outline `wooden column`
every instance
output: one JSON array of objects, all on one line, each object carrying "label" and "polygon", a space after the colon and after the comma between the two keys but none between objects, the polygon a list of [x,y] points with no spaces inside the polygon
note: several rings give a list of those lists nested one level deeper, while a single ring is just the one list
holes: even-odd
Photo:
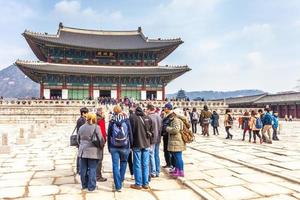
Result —
[{"label": "wooden column", "polygon": [[165,85],[163,83],[162,92],[162,101],[165,101]]},{"label": "wooden column", "polygon": [[295,105],[294,109],[294,113],[293,118],[297,118],[297,104],[295,102],[294,107]]},{"label": "wooden column", "polygon": [[44,96],[44,83],[42,82],[40,82],[40,98],[41,100]]},{"label": "wooden column", "polygon": [[120,76],[117,84],[117,100],[119,101],[121,97],[121,91],[122,93],[121,88],[121,79]]},{"label": "wooden column", "polygon": [[93,79],[91,76],[89,87],[89,98],[92,98],[93,100]]}]

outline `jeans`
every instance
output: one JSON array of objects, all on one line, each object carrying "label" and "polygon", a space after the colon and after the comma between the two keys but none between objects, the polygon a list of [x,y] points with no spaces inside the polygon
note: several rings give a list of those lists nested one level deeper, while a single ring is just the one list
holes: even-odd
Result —
[{"label": "jeans", "polygon": [[193,133],[197,133],[197,121],[192,121],[192,131]]},{"label": "jeans", "polygon": [[116,190],[120,190],[122,187],[122,182],[124,181],[127,165],[128,156],[130,152],[130,149],[116,148],[111,148],[110,151],[112,159],[113,179],[114,177],[115,188]]},{"label": "jeans", "polygon": [[172,152],[172,154],[174,157],[176,161],[176,168],[182,171],[184,170],[184,163],[182,157],[182,152]]},{"label": "jeans", "polygon": [[141,149],[139,148],[134,148],[133,151],[133,164],[135,180],[135,184],[139,186],[144,186],[149,184],[149,166],[150,152],[150,148]]},{"label": "jeans", "polygon": [[160,172],[160,166],[159,149],[160,143],[156,144],[153,144],[152,149],[151,147],[150,155],[151,169],[151,173],[152,175],[156,175],[158,176]]},{"label": "jeans", "polygon": [[99,160],[98,159],[80,158],[80,174],[82,189],[86,189],[86,188],[90,191],[91,191],[95,190],[96,186],[96,171]]}]

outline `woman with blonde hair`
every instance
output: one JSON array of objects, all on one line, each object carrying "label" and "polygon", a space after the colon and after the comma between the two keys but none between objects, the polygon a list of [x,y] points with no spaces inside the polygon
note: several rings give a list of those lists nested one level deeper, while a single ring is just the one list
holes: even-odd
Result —
[{"label": "woman with blonde hair", "polygon": [[98,147],[92,142],[92,137],[95,133],[99,140],[99,143],[103,142],[103,138],[100,129],[96,124],[97,121],[96,114],[88,113],[86,117],[86,123],[82,126],[80,128],[78,132],[77,138],[79,145],[79,149],[78,156],[80,159],[80,174],[82,189],[88,189],[88,191],[94,191],[96,188],[96,171],[98,164],[99,160],[102,159],[102,155],[103,147]]}]

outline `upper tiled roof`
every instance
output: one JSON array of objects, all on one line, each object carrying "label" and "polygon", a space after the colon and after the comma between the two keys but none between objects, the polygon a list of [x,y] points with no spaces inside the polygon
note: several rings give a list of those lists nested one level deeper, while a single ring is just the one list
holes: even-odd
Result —
[{"label": "upper tiled roof", "polygon": [[61,23],[57,33],[58,34],[52,35],[45,33],[41,33],[33,32],[26,30],[23,34],[26,39],[35,39],[46,42],[62,45],[81,47],[96,49],[122,50],[145,49],[152,49],[176,46],[184,42],[180,38],[174,39],[168,39],[164,40],[160,39],[149,39],[145,37],[140,27],[136,30],[132,31],[114,31],[92,30],[74,28],[68,27],[64,27]]}]

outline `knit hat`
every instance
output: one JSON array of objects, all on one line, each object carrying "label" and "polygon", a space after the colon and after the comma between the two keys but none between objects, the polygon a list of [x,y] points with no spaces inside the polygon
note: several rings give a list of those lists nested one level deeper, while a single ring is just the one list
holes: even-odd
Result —
[{"label": "knit hat", "polygon": [[166,104],[165,103],[165,108],[169,109],[170,110],[174,109],[173,108],[172,104],[169,102]]}]

